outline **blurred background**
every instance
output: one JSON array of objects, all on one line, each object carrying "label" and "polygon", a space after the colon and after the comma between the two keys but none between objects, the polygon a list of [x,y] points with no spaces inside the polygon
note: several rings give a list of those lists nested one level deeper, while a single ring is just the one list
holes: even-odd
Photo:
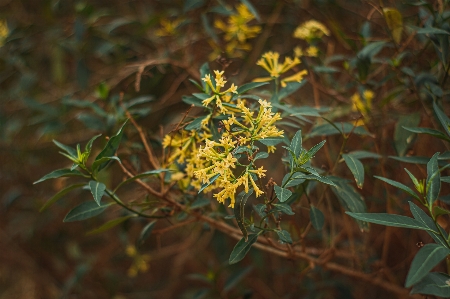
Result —
[{"label": "blurred background", "polygon": [[[320,45],[320,55],[335,58],[317,63],[316,75],[329,74],[327,85],[335,90],[325,90],[321,104],[336,110],[335,118],[351,116],[351,97],[359,81],[344,71],[346,61],[353,57],[369,40],[376,41],[378,37],[389,38],[384,17],[377,12],[378,2],[364,1],[314,0],[252,1],[253,16],[243,20],[258,34],[249,34],[242,40],[227,37],[227,20],[233,15],[243,18],[236,9],[250,1],[195,0],[151,1],[0,0],[0,280],[0,299],[13,298],[130,298],[314,298],[381,298],[389,295],[383,290],[371,286],[370,293],[353,279],[318,267],[306,273],[300,271],[309,265],[305,261],[283,259],[252,249],[247,260],[232,266],[227,265],[229,254],[236,241],[200,223],[164,230],[173,223],[158,224],[151,235],[137,252],[134,245],[147,221],[133,219],[101,234],[85,235],[88,231],[103,224],[111,216],[103,215],[83,222],[63,223],[64,216],[74,204],[89,199],[89,191],[69,193],[49,209],[38,212],[44,202],[68,184],[66,179],[51,180],[35,186],[33,182],[54,169],[70,167],[69,161],[60,155],[53,139],[69,145],[84,144],[94,135],[112,136],[127,117],[119,103],[121,96],[127,108],[143,127],[156,151],[161,151],[161,139],[182,116],[189,106],[182,102],[182,97],[198,91],[188,79],[200,80],[199,67],[208,61],[211,69],[225,69],[228,80],[240,85],[264,74],[254,65],[264,52],[273,50],[292,57],[294,47],[307,45],[292,36],[298,25],[312,18],[321,22],[332,31]],[[393,142],[397,123],[404,114],[403,124],[420,122],[420,104],[400,99],[407,99],[406,90],[393,89],[374,100],[372,131],[376,137],[369,139],[352,139],[348,148],[371,149],[376,143],[384,155],[414,153],[430,157],[435,150],[425,147],[413,147],[401,135],[397,144]],[[390,252],[383,262],[390,267],[389,280],[401,285],[417,247],[409,245],[429,238],[417,232],[395,229],[390,248],[383,248],[383,228],[376,226],[370,234],[360,235],[357,251],[367,258],[366,271],[377,271],[377,261],[385,249]],[[127,153],[136,169],[146,169],[145,155],[136,134],[129,134],[121,150]],[[380,186],[368,181],[361,193],[365,196],[371,211],[383,211],[385,194]],[[290,101],[299,105],[317,105],[310,76],[307,83]],[[404,22],[415,22],[419,8],[399,1],[384,1],[402,12]],[[120,182],[123,175],[112,166],[104,174],[104,181]],[[398,162],[387,166],[385,176],[401,181],[407,177],[397,174]],[[127,199],[142,196],[143,190],[128,189]],[[367,171],[380,165],[376,159],[365,163]],[[339,147],[337,140],[330,137],[331,146]],[[318,233],[314,238],[319,244],[321,237]],[[410,117],[417,110],[416,121]],[[430,140],[421,136],[422,144]]]}]

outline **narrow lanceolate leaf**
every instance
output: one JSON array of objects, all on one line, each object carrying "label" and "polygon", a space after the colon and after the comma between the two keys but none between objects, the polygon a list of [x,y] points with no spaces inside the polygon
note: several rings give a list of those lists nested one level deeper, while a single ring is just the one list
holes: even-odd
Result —
[{"label": "narrow lanceolate leaf", "polygon": [[44,211],[46,209],[51,205],[57,201],[61,198],[66,194],[71,191],[75,189],[80,188],[86,185],[86,183],[81,183],[77,184],[74,184],[67,187],[60,191],[52,197],[41,207],[40,212]]},{"label": "narrow lanceolate leaf", "polygon": [[320,230],[323,228],[324,222],[324,216],[322,212],[318,209],[312,205],[311,204],[309,214],[311,222],[313,226],[316,230]]},{"label": "narrow lanceolate leaf", "polygon": [[347,214],[356,219],[367,222],[389,226],[406,228],[426,230],[430,230],[428,227],[414,219],[409,217],[399,215],[383,213],[356,213],[346,212]]},{"label": "narrow lanceolate leaf", "polygon": [[245,193],[245,191],[240,192],[237,197],[235,203],[234,210],[234,214],[239,227],[244,237],[245,241],[249,240],[248,239],[248,233],[244,222],[245,218],[244,215],[244,211],[245,205],[249,196],[253,193],[253,189],[250,189],[248,193]]},{"label": "narrow lanceolate leaf", "polygon": [[[97,161],[105,157],[113,157],[116,152],[118,148],[122,138],[123,133],[123,129],[126,124],[126,122],[125,122],[116,134],[109,139],[107,143],[103,149],[97,156],[94,161]],[[98,166],[97,170],[99,171],[103,169],[107,165],[109,161],[104,162]]]},{"label": "narrow lanceolate leaf", "polygon": [[392,37],[395,42],[395,43],[400,44],[402,35],[403,27],[403,19],[401,14],[397,9],[393,8],[383,8],[383,12],[386,22],[391,33]]},{"label": "narrow lanceolate leaf", "polygon": [[79,221],[94,217],[102,213],[108,207],[114,204],[115,203],[111,203],[99,206],[96,202],[90,201],[89,202],[85,202],[72,209],[66,216],[63,221],[64,222],[68,222]]},{"label": "narrow lanceolate leaf", "polygon": [[116,156],[112,156],[110,157],[103,157],[93,162],[91,168],[93,172],[97,172],[104,168],[103,165],[109,164],[108,163],[109,161],[114,160],[119,162],[120,164],[121,162],[121,160]]},{"label": "narrow lanceolate leaf", "polygon": [[85,147],[85,151],[87,154],[87,156],[88,158],[91,152],[93,143],[96,139],[102,135],[103,134],[99,134],[91,138],[88,142]]},{"label": "narrow lanceolate leaf", "polygon": [[135,180],[143,178],[148,176],[155,175],[156,175],[162,172],[167,172],[172,170],[168,169],[158,169],[156,170],[151,170],[137,175],[122,182],[116,187],[114,191],[116,191],[122,186]]},{"label": "narrow lanceolate leaf", "polygon": [[[335,185],[332,189],[333,193],[338,197],[339,201],[346,211],[357,213],[367,213],[367,208],[363,197],[359,194],[355,188],[346,181],[342,181],[336,180]],[[363,230],[369,230],[368,222],[356,220],[359,226]]]},{"label": "narrow lanceolate leaf", "polygon": [[210,178],[208,183],[205,183],[203,184],[198,192],[198,193],[202,192],[202,191],[213,183],[214,183],[214,182],[220,175],[221,174],[218,174],[214,175],[214,176]]},{"label": "narrow lanceolate leaf", "polygon": [[448,136],[450,136],[450,120],[447,116],[436,103],[437,102],[433,102],[433,108],[441,124]]},{"label": "narrow lanceolate leaf", "polygon": [[236,244],[233,250],[230,255],[229,262],[229,264],[234,264],[242,260],[249,251],[252,245],[256,242],[259,235],[260,234],[252,234],[248,236],[248,241],[247,241],[243,238]]},{"label": "narrow lanceolate leaf", "polygon": [[69,156],[75,158],[77,157],[77,153],[75,149],[69,146],[63,144],[55,140],[53,140],[53,143],[61,149],[65,151]]},{"label": "narrow lanceolate leaf", "polygon": [[414,258],[412,262],[411,266],[406,279],[405,287],[409,287],[421,280],[423,278],[438,264],[450,253],[449,249],[438,244],[427,244],[421,248]]},{"label": "narrow lanceolate leaf", "polygon": [[342,155],[346,163],[353,175],[355,179],[357,186],[361,189],[363,185],[364,181],[364,168],[362,163],[357,159],[350,155],[344,154]]},{"label": "narrow lanceolate leaf", "polygon": [[115,219],[111,220],[107,222],[101,226],[86,233],[86,235],[91,235],[101,233],[110,229],[116,226],[129,219],[129,218],[136,217],[133,215],[127,215],[129,216],[125,216]]},{"label": "narrow lanceolate leaf", "polygon": [[293,244],[292,243],[292,239],[288,231],[284,230],[278,230],[274,231],[276,232],[279,238],[279,240],[285,243]]},{"label": "narrow lanceolate leaf", "polygon": [[309,157],[312,158],[313,158],[316,153],[322,148],[326,141],[327,140],[323,140],[323,141],[311,148],[308,152]]},{"label": "narrow lanceolate leaf", "polygon": [[253,159],[253,161],[255,161],[259,159],[264,159],[268,157],[270,155],[266,152],[258,152]]},{"label": "narrow lanceolate leaf", "polygon": [[292,194],[292,193],[290,190],[280,187],[276,185],[275,184],[274,188],[276,195],[280,202],[283,202],[287,200]]},{"label": "narrow lanceolate leaf", "polygon": [[83,176],[83,174],[79,171],[75,169],[74,170],[68,169],[58,169],[60,170],[56,170],[44,176],[38,180],[33,183],[34,184],[36,184],[42,182],[46,180],[51,179],[62,177],[73,176]]},{"label": "narrow lanceolate leaf", "polygon": [[250,82],[252,83],[247,83],[242,85],[237,88],[237,92],[238,94],[242,94],[249,90],[265,85],[269,84],[269,82]]},{"label": "narrow lanceolate leaf", "polygon": [[101,204],[101,199],[105,192],[106,188],[106,187],[103,183],[91,180],[89,183],[89,186],[92,194],[96,203],[100,206]]},{"label": "narrow lanceolate leaf", "polygon": [[435,153],[431,159],[429,161],[427,165],[427,182],[426,186],[427,196],[427,200],[430,206],[431,206],[438,197],[440,192],[440,187],[441,183],[440,178],[440,173],[438,164],[438,160],[437,160],[439,153]]},{"label": "narrow lanceolate leaf", "polygon": [[415,127],[402,127],[406,130],[415,133],[423,134],[427,134],[444,140],[450,141],[450,138],[440,131],[433,129],[429,128]]},{"label": "narrow lanceolate leaf", "polygon": [[285,204],[272,204],[275,208],[276,210],[281,212],[287,215],[292,215],[296,214],[292,211],[292,209],[289,205]]},{"label": "narrow lanceolate leaf", "polygon": [[410,188],[403,184],[386,178],[378,176],[374,176],[374,177],[383,181],[406,192],[415,198],[419,200],[419,198],[415,192]]},{"label": "narrow lanceolate leaf", "polygon": [[411,212],[414,218],[418,221],[425,226],[429,228],[430,229],[426,231],[436,242],[437,243],[443,245],[441,246],[446,246],[446,242],[442,236],[438,233],[439,230],[434,222],[431,217],[427,215],[424,211],[412,202],[410,201],[409,203]]},{"label": "narrow lanceolate leaf", "polygon": [[450,286],[449,282],[450,278],[449,274],[443,273],[432,272],[427,274],[424,278],[413,287],[410,294],[418,294],[416,293],[438,296],[444,298],[450,298]]},{"label": "narrow lanceolate leaf", "polygon": [[289,147],[294,153],[296,158],[297,157],[300,155],[300,154],[302,150],[302,139],[301,130],[298,130],[292,139],[292,140]]},{"label": "narrow lanceolate leaf", "polygon": [[156,220],[154,220],[146,225],[142,230],[137,241],[137,245],[138,247],[142,245],[145,241],[151,234],[152,231],[155,226],[156,222]]}]

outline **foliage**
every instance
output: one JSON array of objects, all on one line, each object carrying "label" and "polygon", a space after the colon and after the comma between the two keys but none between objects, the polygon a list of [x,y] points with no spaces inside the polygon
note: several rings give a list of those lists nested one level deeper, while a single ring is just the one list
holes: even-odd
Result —
[{"label": "foliage", "polygon": [[[75,254],[78,269],[67,280],[60,295],[68,297],[73,292],[83,293],[84,276],[95,270],[107,286],[109,297],[118,296],[128,288],[110,282],[142,278],[158,275],[178,282],[142,283],[135,292],[151,293],[154,297],[207,298],[247,297],[247,289],[270,298],[303,296],[314,298],[405,297],[415,293],[449,298],[450,255],[448,177],[450,121],[446,107],[448,98],[450,11],[446,1],[389,1],[384,3],[333,1],[205,1],[157,2],[153,4],[53,1],[38,12],[46,16],[33,24],[32,3],[22,12],[28,19],[12,16],[21,7],[8,3],[9,14],[0,16],[1,87],[0,139],[7,155],[2,172],[6,205],[24,205],[13,192],[21,174],[41,185],[30,192],[47,196],[46,202],[29,195],[27,210],[42,211],[35,219],[48,222],[33,227],[32,237],[54,225],[60,233],[76,227],[67,239],[81,244],[83,239],[98,245],[96,256]],[[112,254],[102,240],[110,240],[122,255],[113,261],[106,262]],[[21,148],[21,168],[12,163],[16,148]],[[71,29],[54,27],[64,19]],[[113,275],[100,274],[109,266]],[[35,144],[44,149],[33,155]],[[278,283],[273,274],[283,277]],[[40,71],[49,64],[49,72]]]}]

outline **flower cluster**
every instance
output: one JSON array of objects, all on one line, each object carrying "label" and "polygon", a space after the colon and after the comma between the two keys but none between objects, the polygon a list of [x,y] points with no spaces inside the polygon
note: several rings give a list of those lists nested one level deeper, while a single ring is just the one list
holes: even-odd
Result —
[{"label": "flower cluster", "polygon": [[155,31],[156,35],[161,37],[168,36],[173,36],[177,34],[177,30],[180,25],[181,25],[182,21],[178,19],[172,21],[168,19],[161,19],[160,24],[161,27]]},{"label": "flower cluster", "polygon": [[354,94],[351,98],[352,104],[352,110],[355,111],[359,111],[364,117],[368,117],[369,112],[372,107],[372,101],[374,97],[374,95],[373,91],[369,90],[365,90],[362,94],[362,99],[358,92]]},{"label": "flower cluster", "polygon": [[[256,63],[265,69],[269,73],[270,77],[257,78],[252,81],[257,82],[264,82],[273,80],[278,78],[282,74],[286,72],[295,66],[301,63],[300,59],[297,57],[291,58],[287,56],[282,64],[279,61],[279,53],[275,52],[267,52],[263,54],[261,59]],[[284,88],[287,82],[300,82],[304,79],[302,78],[307,75],[307,70],[303,70],[291,76],[281,79],[281,84]]]},{"label": "flower cluster", "polygon": [[229,95],[231,93],[237,93],[237,88],[233,83],[231,87],[224,91],[221,91],[221,88],[223,88],[227,82],[224,79],[223,75],[224,71],[220,71],[214,70],[215,75],[214,84],[213,83],[209,74],[208,74],[202,79],[212,91],[212,96],[202,101],[203,106],[208,106],[215,99],[215,105],[219,108],[220,112],[224,114],[229,110],[223,106],[222,101],[229,102],[231,98]]},{"label": "flower cluster", "polygon": [[140,254],[134,246],[130,245],[126,248],[126,254],[133,259],[133,263],[128,270],[128,276],[131,277],[136,277],[139,272],[143,273],[148,271],[149,267],[148,266],[148,261],[150,260],[150,256],[146,254]]},{"label": "flower cluster", "polygon": [[328,29],[321,23],[317,21],[313,20],[311,20],[303,23],[295,30],[293,36],[300,39],[305,40],[309,43],[313,40],[316,39],[320,38],[324,35],[329,35],[330,33]]},{"label": "flower cluster", "polygon": [[6,20],[0,20],[0,48],[3,45],[4,41],[7,37],[9,34],[9,28],[8,28]]},{"label": "flower cluster", "polygon": [[219,19],[214,21],[214,26],[218,29],[225,33],[224,38],[226,42],[225,52],[230,56],[237,56],[236,50],[250,51],[251,47],[247,42],[247,40],[256,37],[261,30],[261,26],[250,26],[248,23],[252,21],[255,17],[249,10],[246,5],[241,3],[236,7],[237,13],[231,15],[225,23]]}]

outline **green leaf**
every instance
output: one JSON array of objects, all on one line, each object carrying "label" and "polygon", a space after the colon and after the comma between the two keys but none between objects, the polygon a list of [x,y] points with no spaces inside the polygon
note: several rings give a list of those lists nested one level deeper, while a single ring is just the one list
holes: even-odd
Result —
[{"label": "green leaf", "polygon": [[383,181],[406,192],[415,198],[419,200],[420,200],[416,193],[410,188],[407,186],[403,184],[386,178],[378,176],[374,176],[374,177]]},{"label": "green leaf", "polygon": [[412,294],[420,293],[423,294],[433,295],[445,298],[450,298],[450,286],[449,282],[450,278],[449,274],[432,272],[429,273],[419,282],[412,288],[411,293]]},{"label": "green leaf", "polygon": [[289,205],[285,204],[272,204],[275,208],[276,210],[281,212],[287,215],[292,215],[296,214],[292,211],[292,209]]},{"label": "green leaf", "polygon": [[275,184],[274,189],[276,194],[280,202],[285,202],[292,194],[292,192],[290,190],[280,187],[276,185]]},{"label": "green leaf", "polygon": [[435,153],[431,159],[429,161],[427,165],[427,185],[426,183],[427,198],[428,204],[431,206],[438,197],[440,192],[440,187],[441,183],[440,178],[440,172],[438,164],[438,157],[439,153]]},{"label": "green leaf", "polygon": [[271,138],[266,138],[258,140],[258,141],[267,146],[274,146],[284,141],[284,139],[283,138],[273,137],[269,137]]},{"label": "green leaf", "polygon": [[369,58],[370,59],[381,51],[383,47],[387,44],[385,41],[378,41],[376,42],[368,43],[362,50],[358,52],[357,57],[361,59]]},{"label": "green leaf", "polygon": [[244,84],[237,88],[237,92],[239,95],[244,93],[249,90],[260,87],[261,86],[269,84],[269,82],[250,82],[252,83],[248,83]]},{"label": "green leaf", "polygon": [[372,223],[388,226],[416,229],[425,230],[430,230],[429,228],[421,223],[415,219],[408,217],[400,215],[391,214],[383,213],[357,213],[347,212],[345,213],[356,219],[367,222]]},{"label": "green leaf", "polygon": [[86,233],[86,235],[91,235],[101,233],[110,229],[120,224],[130,218],[135,217],[134,215],[128,215],[115,219],[111,220],[107,222],[101,226]]},{"label": "green leaf", "polygon": [[416,177],[407,169],[405,167],[404,169],[407,173],[412,181],[417,191],[418,188],[419,189],[420,184]]},{"label": "green leaf", "polygon": [[345,154],[342,155],[343,159],[344,157],[345,162],[352,173],[355,179],[357,185],[360,190],[363,186],[364,180],[364,169],[363,165],[359,160],[354,158],[353,156]]},{"label": "green leaf", "polygon": [[269,155],[267,152],[258,152],[253,159],[253,161],[255,161],[259,159],[264,159],[270,156]]},{"label": "green leaf", "polygon": [[252,266],[249,266],[237,272],[232,273],[232,274],[230,277],[225,283],[223,290],[223,292],[227,292],[231,290],[246,276],[250,273],[253,268]]},{"label": "green leaf", "polygon": [[155,170],[151,170],[137,175],[122,182],[114,189],[114,193],[115,192],[123,185],[133,181],[139,179],[149,176],[161,173],[161,172],[165,172],[172,171],[169,169],[159,169]]},{"label": "green leaf", "polygon": [[64,196],[64,195],[73,190],[84,186],[87,184],[85,183],[77,183],[79,184],[74,184],[67,187],[61,190],[52,197],[43,205],[39,211],[41,212],[48,208],[51,205],[57,201]]},{"label": "green leaf", "polygon": [[202,105],[202,100],[199,99],[193,96],[183,96],[181,100],[187,104],[192,105],[199,107],[203,107],[204,109],[203,103]]},{"label": "green leaf", "polygon": [[[121,127],[117,133],[109,139],[107,143],[103,149],[97,156],[94,161],[97,161],[105,157],[113,157],[116,152],[121,141],[123,133],[123,129],[127,122],[127,120]],[[105,161],[97,167],[95,169],[98,171],[102,170],[107,165],[109,161]]]},{"label": "green leaf", "polygon": [[199,197],[188,207],[191,209],[197,209],[208,205],[212,202],[208,199],[209,198]]},{"label": "green leaf", "polygon": [[68,154],[70,157],[77,158],[77,153],[75,149],[73,148],[63,144],[55,140],[53,140],[53,143]]},{"label": "green leaf", "polygon": [[374,153],[366,151],[352,151],[354,152],[349,152],[348,155],[349,155],[356,159],[361,160],[359,159],[371,158],[378,159],[382,157],[381,155]]},{"label": "green leaf", "polygon": [[138,248],[139,247],[140,247],[151,234],[152,230],[153,230],[155,225],[157,221],[155,220],[146,225],[142,230],[136,243]]},{"label": "green leaf", "polygon": [[79,171],[75,169],[76,170],[66,169],[58,169],[60,170],[56,170],[44,176],[38,180],[33,183],[34,184],[36,184],[42,182],[46,180],[51,179],[62,177],[75,176],[83,176],[83,174]]},{"label": "green leaf", "polygon": [[438,244],[427,244],[421,248],[414,258],[412,262],[411,266],[406,279],[405,287],[409,287],[418,282],[423,278],[438,264],[449,254],[450,254],[450,250]]},{"label": "green leaf", "polygon": [[254,189],[249,189],[249,193],[245,193],[245,191],[240,192],[237,197],[235,203],[234,210],[234,214],[239,227],[244,237],[245,241],[249,240],[248,239],[248,234],[247,230],[245,226],[245,222],[244,211],[245,205],[248,199],[253,193]]},{"label": "green leaf", "polygon": [[103,183],[92,180],[89,182],[89,186],[92,194],[96,203],[100,206],[101,206],[101,199],[105,192],[106,188],[106,187]]},{"label": "green leaf", "polygon": [[329,185],[332,186],[336,187],[336,184],[327,177],[323,176],[311,175],[304,175],[304,178],[308,180],[315,180]]},{"label": "green leaf", "polygon": [[413,203],[414,202],[409,201],[410,209],[412,214],[414,218],[425,226],[429,228],[430,229],[426,232],[439,244],[446,246],[446,242],[443,238],[438,232],[439,230],[434,222],[431,217],[426,214],[423,210]]},{"label": "green leaf", "polygon": [[203,184],[198,192],[198,193],[202,192],[202,191],[213,183],[214,183],[214,182],[220,175],[221,174],[217,174],[215,175],[209,179],[209,183],[205,183]]},{"label": "green leaf", "polygon": [[[279,101],[287,97],[302,87],[306,82],[306,80],[302,80],[301,82],[288,82],[286,86],[287,87],[281,88],[281,89],[278,94],[278,101]],[[274,102],[277,103],[277,101]]]},{"label": "green leaf", "polygon": [[416,33],[419,34],[442,34],[449,35],[450,33],[447,31],[442,29],[431,27],[420,28],[411,26],[411,27],[416,28],[417,28]]},{"label": "green leaf", "polygon": [[446,215],[450,214],[450,211],[438,206],[434,206],[433,209],[433,214],[437,219],[437,217],[442,215]]},{"label": "green leaf", "polygon": [[292,243],[292,239],[289,232],[285,230],[275,230],[279,238],[279,240],[285,243],[293,244]]},{"label": "green leaf", "polygon": [[[332,125],[328,123],[320,125],[317,126],[313,128],[309,134],[307,134],[308,138],[309,138],[317,136],[327,136],[339,134],[343,134],[341,133],[347,134],[353,131],[353,133],[360,135],[367,135],[371,136],[371,135],[363,126],[354,128],[354,125],[350,123],[344,123],[336,123],[335,126]],[[335,128],[338,126],[339,130]]]},{"label": "green leaf", "polygon": [[416,113],[415,114],[405,115],[400,116],[395,128],[394,137],[394,143],[398,156],[404,156],[406,152],[411,145],[414,139],[414,134],[404,129],[404,127],[415,127],[419,124],[420,120],[420,114]]},{"label": "green leaf", "polygon": [[101,166],[104,165],[108,164],[109,161],[114,160],[119,162],[120,164],[121,162],[121,160],[116,156],[112,156],[110,157],[103,157],[99,159],[94,161],[91,166],[92,171],[95,173],[96,173],[102,169]]},{"label": "green leaf", "polygon": [[443,140],[450,141],[450,138],[441,132],[437,130],[429,128],[415,127],[402,127],[406,130],[415,133],[421,134],[425,134],[433,136]]},{"label": "green leaf", "polygon": [[442,126],[446,132],[449,137],[450,135],[450,120],[447,116],[441,109],[434,100],[433,104],[433,108]]},{"label": "green leaf", "polygon": [[301,130],[298,130],[293,137],[289,147],[293,152],[295,155],[295,157],[298,157],[300,154],[302,150],[302,139]]},{"label": "green leaf", "polygon": [[[357,213],[365,213],[367,210],[366,205],[362,196],[350,185],[349,185],[347,181],[335,181],[335,186],[331,188],[333,192],[338,198],[341,204],[346,211]],[[368,230],[368,226],[366,222],[362,221],[357,221],[359,227],[363,230]]]},{"label": "green leaf", "polygon": [[407,163],[418,164],[423,164],[423,165],[428,163],[429,159],[428,157],[414,156],[409,157],[405,157],[389,156],[389,158],[399,161]]},{"label": "green leaf", "polygon": [[[211,74],[211,71],[209,67],[209,65],[206,61],[200,68],[200,77],[201,79],[205,77],[207,74]],[[202,85],[204,90],[207,91],[207,89],[210,89],[207,86],[206,81],[205,83],[202,79],[201,82]]]},{"label": "green leaf", "polygon": [[314,228],[319,231],[322,230],[324,223],[324,216],[322,212],[318,209],[312,205],[310,205],[310,209],[309,214],[311,222]]},{"label": "green leaf", "polygon": [[102,135],[103,134],[99,134],[91,138],[88,142],[85,147],[85,152],[87,153],[87,157],[89,157],[91,152],[93,143],[96,139]]},{"label": "green leaf", "polygon": [[322,148],[326,141],[327,140],[324,140],[322,141],[316,145],[311,148],[308,152],[309,157],[312,158],[313,158],[318,151]]},{"label": "green leaf", "polygon": [[194,130],[199,130],[201,127],[201,123],[207,116],[207,115],[205,116],[198,117],[195,119],[189,124],[185,127],[185,130],[189,130],[187,131]]},{"label": "green leaf", "polygon": [[102,213],[108,207],[114,204],[115,203],[111,203],[99,206],[96,202],[90,201],[81,204],[74,208],[70,211],[69,212],[64,219],[63,222],[68,222],[79,221],[94,217]]},{"label": "green leaf", "polygon": [[259,235],[260,234],[250,234],[248,237],[248,241],[247,241],[243,238],[237,243],[233,249],[233,250],[230,255],[229,262],[229,264],[234,264],[242,260],[249,251],[252,245],[256,242]]}]

